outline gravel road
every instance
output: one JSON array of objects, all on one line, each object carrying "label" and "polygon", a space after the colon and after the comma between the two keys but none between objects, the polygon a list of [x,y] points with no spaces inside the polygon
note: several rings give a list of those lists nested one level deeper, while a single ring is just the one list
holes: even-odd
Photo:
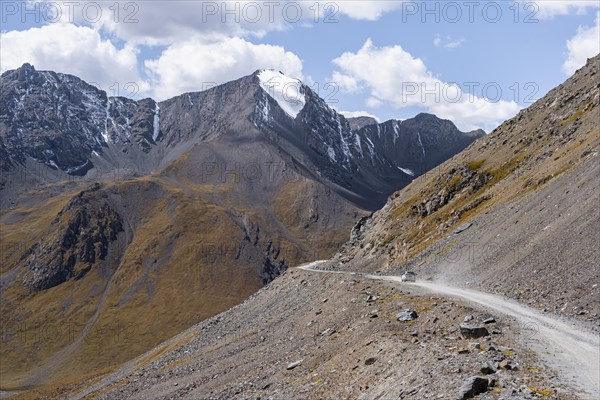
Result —
[{"label": "gravel road", "polygon": [[[528,326],[531,334],[520,336],[525,345],[535,352],[543,359],[558,373],[558,378],[565,383],[581,389],[591,396],[596,396],[600,391],[600,337],[571,323],[547,316],[530,307],[518,303],[500,296],[473,290],[452,287],[431,281],[418,281],[414,283],[405,283],[397,276],[361,275],[366,278],[391,282],[396,282],[421,288],[429,292],[462,300],[473,305],[477,305],[514,318],[520,326]],[[304,270],[325,273],[333,272],[315,269],[324,261],[318,261],[298,267]],[[338,270],[336,273],[345,273]]]}]

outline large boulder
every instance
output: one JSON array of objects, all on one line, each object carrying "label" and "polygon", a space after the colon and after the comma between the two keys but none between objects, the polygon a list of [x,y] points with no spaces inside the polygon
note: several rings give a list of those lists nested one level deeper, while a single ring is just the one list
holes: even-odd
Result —
[{"label": "large boulder", "polygon": [[473,339],[480,338],[485,336],[489,336],[488,330],[484,327],[465,324],[461,324],[460,329],[461,335],[466,339]]},{"label": "large boulder", "polygon": [[470,399],[479,394],[487,391],[489,382],[487,378],[475,376],[468,378],[461,387],[458,395],[455,400],[463,400]]}]

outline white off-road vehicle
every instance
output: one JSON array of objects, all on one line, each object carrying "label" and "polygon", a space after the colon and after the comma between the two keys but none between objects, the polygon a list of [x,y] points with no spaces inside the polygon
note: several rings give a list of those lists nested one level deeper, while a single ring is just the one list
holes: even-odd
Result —
[{"label": "white off-road vehicle", "polygon": [[416,280],[416,275],[414,272],[408,271],[401,276],[401,281],[404,282],[413,282],[413,284]]}]

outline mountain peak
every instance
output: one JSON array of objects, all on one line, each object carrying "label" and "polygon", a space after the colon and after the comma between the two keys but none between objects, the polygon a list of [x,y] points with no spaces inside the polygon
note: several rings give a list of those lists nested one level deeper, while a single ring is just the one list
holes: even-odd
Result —
[{"label": "mountain peak", "polygon": [[306,103],[305,93],[302,82],[298,79],[292,78],[287,76],[280,71],[266,69],[257,71],[256,75],[263,90],[266,92],[277,102],[281,109],[293,119],[295,119],[299,113],[304,107]]},{"label": "mountain peak", "polygon": [[414,119],[423,120],[443,120],[434,114],[428,113],[426,113],[422,112],[424,113],[420,113],[415,116]]},{"label": "mountain peak", "polygon": [[33,72],[35,71],[35,67],[32,65],[28,63],[24,63],[20,68],[17,69],[22,70]]},{"label": "mountain peak", "polygon": [[24,63],[21,67],[11,70],[7,70],[0,75],[3,77],[12,76],[17,78],[17,80],[21,81],[25,81],[27,77],[29,77],[37,71],[34,66],[28,63]]}]

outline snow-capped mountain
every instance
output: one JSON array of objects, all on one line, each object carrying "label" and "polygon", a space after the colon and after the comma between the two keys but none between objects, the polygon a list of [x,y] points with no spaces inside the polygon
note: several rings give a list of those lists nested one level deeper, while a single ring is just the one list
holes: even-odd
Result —
[{"label": "snow-capped mountain", "polygon": [[414,178],[466,147],[484,132],[461,133],[452,123],[424,114],[402,122],[393,120],[378,124],[368,124],[354,131],[345,117],[338,113],[305,84],[278,71],[260,70],[251,75],[201,92],[187,93],[159,103],[151,99],[135,100],[119,97],[110,97],[104,92],[74,76],[47,71],[39,71],[27,63],[19,69],[5,72],[1,81],[0,150],[4,170],[30,159],[70,175],[84,175],[100,163],[103,173],[109,173],[111,167],[135,164],[138,175],[163,168],[195,145],[205,141],[265,140],[313,172],[315,178],[328,181],[332,187],[363,208],[373,209],[381,205],[389,194],[408,183]]},{"label": "snow-capped mountain", "polygon": [[136,101],[121,97],[108,97],[106,93],[74,76],[48,71],[36,71],[34,67],[25,63],[20,69],[5,72],[1,77],[0,118],[0,147],[4,150],[3,165],[6,170],[7,165],[25,162],[27,157],[71,175],[84,175],[94,167],[93,154],[102,154],[109,145],[119,144],[132,146],[146,152],[155,144],[152,134],[156,103],[150,99]]},{"label": "snow-capped mountain", "polygon": [[[481,130],[466,133],[460,132],[451,121],[442,120],[431,114],[420,114],[414,118],[403,121],[391,120],[380,124],[364,122],[361,127],[353,129],[348,119],[332,108],[310,88],[299,81],[285,77],[282,73],[273,71],[259,71],[254,75],[259,78],[261,86],[265,90],[261,93],[252,119],[259,128],[285,140],[286,144],[295,146],[290,152],[301,150],[302,156],[308,156],[320,173],[334,183],[350,191],[356,196],[351,199],[366,208],[376,208],[382,205],[389,194],[397,188],[405,186],[413,179],[459,152],[485,133]],[[281,113],[274,113],[275,108],[283,110],[287,118],[281,118]]]}]

